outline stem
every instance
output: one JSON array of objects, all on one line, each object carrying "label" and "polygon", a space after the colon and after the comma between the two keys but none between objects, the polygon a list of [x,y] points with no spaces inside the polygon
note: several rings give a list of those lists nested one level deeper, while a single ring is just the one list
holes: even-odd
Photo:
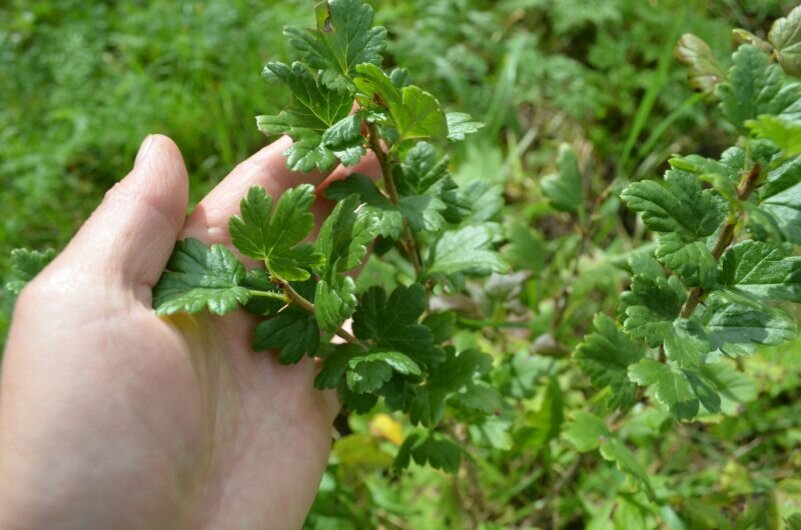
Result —
[{"label": "stem", "polygon": [[[712,252],[713,257],[718,261],[727,248],[730,246],[734,238],[736,226],[739,220],[739,215],[734,214],[729,216],[715,243]],[[740,201],[746,201],[754,190],[761,172],[761,168],[760,164],[755,164],[750,171],[742,176],[737,188],[737,196]],[[692,289],[680,312],[680,317],[685,318],[691,316],[701,299],[705,293],[702,287],[698,286]]]},{"label": "stem", "polygon": [[[315,306],[301,295],[287,282],[282,282],[282,286],[285,294],[290,303],[294,304],[313,315],[315,314]],[[350,343],[363,347],[362,343],[354,336],[342,327],[341,327],[335,332],[338,336]]]},{"label": "stem", "polygon": [[[397,204],[399,197],[392,173],[391,161],[382,147],[380,143],[380,139],[377,126],[373,124],[368,125],[370,147],[377,158],[382,172],[382,176],[389,199],[393,204]],[[408,255],[414,267],[417,276],[419,276],[422,268],[416,243],[410,228],[406,219],[404,219],[404,229],[401,243],[404,250]]]},{"label": "stem", "polygon": [[273,298],[285,302],[289,302],[288,298],[285,294],[267,291],[251,290],[248,293],[252,296]]}]

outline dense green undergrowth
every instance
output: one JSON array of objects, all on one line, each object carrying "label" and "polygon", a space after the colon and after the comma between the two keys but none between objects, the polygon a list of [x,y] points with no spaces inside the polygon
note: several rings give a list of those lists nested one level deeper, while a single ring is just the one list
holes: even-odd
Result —
[{"label": "dense green undergrowth", "polygon": [[[801,352],[796,326],[801,295],[800,220],[801,89],[797,79],[801,10],[768,29],[793,6],[782,2],[650,3],[610,0],[589,8],[582,2],[452,0],[429,2],[375,2],[377,21],[389,30],[385,52],[382,31],[360,28],[368,51],[344,63],[314,47],[337,29],[337,17],[318,16],[316,33],[288,32],[297,43],[287,48],[279,32],[284,23],[306,27],[308,4],[185,4],[178,17],[165,17],[166,4],[116,13],[104,7],[14,9],[4,31],[3,74],[16,82],[3,111],[9,120],[0,173],[14,183],[0,198],[9,215],[0,239],[4,245],[61,245],[106,186],[121,175],[139,136],[113,125],[126,108],[143,134],[155,126],[173,134],[184,149],[198,195],[260,141],[247,117],[265,112],[259,127],[268,134],[288,133],[300,141],[287,158],[298,171],[354,161],[379,135],[389,148],[383,185],[354,177],[326,191],[340,203],[313,245],[304,245],[312,190],[300,187],[279,200],[252,189],[230,227],[237,248],[266,266],[211,294],[189,280],[181,267],[210,260],[235,273],[239,266],[227,250],[183,241],[155,295],[159,311],[245,308],[266,316],[254,339],[254,349],[278,348],[285,363],[308,353],[327,357],[317,386],[339,388],[347,408],[307,528],[793,528],[801,508],[799,384]],[[334,112],[310,128],[296,84],[311,85]],[[78,64],[57,78],[55,47],[72,31]],[[461,142],[454,113],[465,108],[485,124]],[[356,281],[343,274],[365,257],[364,246],[378,235],[381,239]],[[234,43],[241,55],[220,49],[227,27],[246,28]],[[26,87],[52,83],[58,95],[39,99]],[[40,256],[17,253],[18,269],[37,269]],[[70,100],[88,80],[105,87]],[[19,119],[35,104],[40,127]],[[296,95],[283,113],[269,102],[284,102],[287,89]],[[254,75],[265,64],[273,82],[266,85]],[[360,2],[333,0],[331,6],[361,9]],[[331,348],[326,339],[338,333],[349,343]],[[294,226],[289,241],[270,227]],[[301,57],[311,68],[275,62]],[[347,113],[354,98],[362,108],[352,119]],[[340,326],[352,314],[353,334]],[[59,208],[46,202],[57,192]]]}]

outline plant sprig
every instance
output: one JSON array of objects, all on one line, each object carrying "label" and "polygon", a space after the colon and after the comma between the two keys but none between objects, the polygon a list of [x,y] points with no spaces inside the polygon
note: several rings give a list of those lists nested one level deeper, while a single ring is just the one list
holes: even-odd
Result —
[{"label": "plant sprig", "polygon": [[[263,266],[247,271],[228,249],[218,245],[207,248],[195,240],[180,241],[161,280],[154,288],[154,308],[163,316],[179,311],[224,314],[241,307],[263,319],[252,338],[254,351],[276,349],[283,364],[297,363],[305,356],[325,359],[314,385],[319,389],[338,388],[345,409],[366,413],[381,399],[388,409],[405,411],[420,430],[410,435],[397,457],[396,468],[408,467],[410,459],[454,472],[464,452],[439,426],[446,417],[478,424],[501,408],[500,394],[483,382],[491,367],[491,358],[477,350],[456,347],[452,342],[455,313],[433,311],[427,303],[432,290],[459,291],[465,278],[507,269],[489,229],[466,220],[471,209],[449,174],[447,158],[438,155],[439,150],[482,127],[464,113],[446,113],[434,96],[410,82],[410,74],[401,68],[385,74],[381,66],[387,31],[372,26],[373,9],[359,0],[330,0],[317,6],[315,27],[307,30],[289,28],[284,31],[302,59],[291,64],[268,62],[263,75],[269,80],[282,83],[291,94],[289,105],[278,115],[257,117],[257,127],[267,135],[287,134],[295,141],[285,152],[288,167],[296,171],[329,170],[336,164],[355,165],[370,149],[376,157],[382,173],[376,182],[356,173],[327,187],[326,196],[337,201],[313,242],[306,241],[314,226],[315,188],[300,184],[275,199],[256,186],[241,200],[240,215],[229,219],[232,242],[242,255],[258,260]],[[413,276],[389,292],[380,285],[359,293],[352,277],[368,257],[368,249],[379,244],[384,248],[394,247],[410,263]],[[341,336],[344,344],[331,344],[328,337]],[[345,329],[350,318],[353,332]]]}]

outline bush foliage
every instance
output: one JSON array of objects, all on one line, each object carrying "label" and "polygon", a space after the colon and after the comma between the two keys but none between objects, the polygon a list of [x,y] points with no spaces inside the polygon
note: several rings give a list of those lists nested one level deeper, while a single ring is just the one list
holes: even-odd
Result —
[{"label": "bush foliage", "polygon": [[[275,350],[284,364],[310,354],[325,359],[316,387],[338,388],[344,404],[330,461],[306,525],[310,529],[391,528],[801,528],[799,377],[798,305],[801,301],[801,52],[801,9],[784,2],[654,3],[613,0],[597,3],[546,0],[375,2],[376,13],[360,0],[320,2],[312,19],[305,1],[266,6],[244,1],[184,5],[177,13],[162,1],[143,8],[50,4],[4,7],[2,71],[12,83],[1,111],[7,120],[0,173],[10,184],[0,197],[6,216],[0,243],[41,249],[11,252],[6,281],[14,293],[53,256],[45,247],[62,245],[105,187],[119,177],[140,134],[162,127],[183,146],[198,195],[260,141],[249,115],[267,135],[289,134],[296,142],[286,154],[288,165],[299,172],[353,164],[371,147],[381,154],[382,181],[354,175],[324,190],[338,205],[311,243],[313,187],[300,185],[278,199],[252,188],[229,227],[236,249],[265,265],[248,273],[227,248],[180,241],[153,298],[158,313],[247,310],[265,317],[253,337],[254,351]],[[252,74],[264,67],[267,85]]]}]

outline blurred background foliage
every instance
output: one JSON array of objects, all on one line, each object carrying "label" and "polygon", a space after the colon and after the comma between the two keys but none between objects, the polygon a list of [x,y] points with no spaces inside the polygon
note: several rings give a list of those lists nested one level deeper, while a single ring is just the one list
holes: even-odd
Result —
[{"label": "blurred background foliage", "polygon": [[[732,49],[731,30],[739,26],[759,35],[797,3],[783,0],[374,0],[378,22],[390,30],[389,65],[403,65],[451,110],[467,110],[488,124],[452,157],[456,177],[480,174],[487,186],[474,196],[499,205],[510,242],[504,250],[517,271],[493,278],[462,303],[472,308],[476,320],[461,322],[456,341],[476,344],[496,357],[494,381],[514,402],[486,432],[457,433],[475,445],[470,462],[453,478],[428,468],[416,468],[399,479],[386,471],[406,427],[387,414],[351,418],[336,446],[307,526],[315,529],[428,528],[777,528],[788,514],[801,509],[801,480],[791,471],[800,467],[801,409],[798,405],[801,343],[748,360],[739,395],[732,397],[734,415],[678,426],[657,408],[635,409],[621,433],[641,458],[657,490],[668,489],[676,495],[659,504],[630,489],[614,466],[590,462],[562,440],[559,430],[571,411],[596,398],[567,355],[587,330],[597,310],[613,316],[627,272],[619,265],[642,240],[642,228],[612,203],[588,252],[564,215],[553,211],[542,198],[539,179],[554,170],[557,147],[565,141],[577,151],[587,186],[598,193],[615,183],[637,180],[662,171],[670,154],[694,152],[715,158],[733,137],[714,110],[687,87],[685,70],[672,58],[676,39],[687,31],[701,36],[725,63]],[[287,96],[260,78],[264,62],[290,58],[281,27],[310,24],[311,0],[155,0],[151,1],[5,0],[0,11],[0,281],[12,247],[61,248],[115,182],[128,172],[140,140],[149,132],[168,134],[180,145],[190,173],[192,202],[198,200],[240,160],[265,144],[252,117],[279,111]],[[12,301],[0,298],[0,346],[6,333]],[[381,276],[380,263],[371,262],[364,274]]]}]

